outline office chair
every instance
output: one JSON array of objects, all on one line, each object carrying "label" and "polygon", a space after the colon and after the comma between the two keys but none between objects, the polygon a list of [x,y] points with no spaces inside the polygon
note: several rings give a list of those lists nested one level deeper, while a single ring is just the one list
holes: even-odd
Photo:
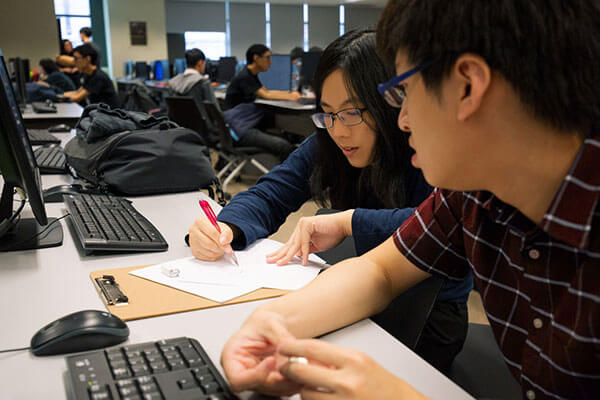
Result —
[{"label": "office chair", "polygon": [[490,326],[483,324],[469,323],[467,337],[462,350],[455,359],[447,375],[453,381],[474,397],[490,399],[505,400],[522,398],[521,388],[508,369]]},{"label": "office chair", "polygon": [[213,124],[218,129],[220,142],[218,148],[219,155],[225,159],[227,163],[217,174],[217,177],[223,181],[223,191],[227,192],[227,186],[233,179],[239,175],[243,167],[249,162],[264,173],[270,172],[265,166],[252,157],[265,151],[257,147],[235,147],[227,124],[224,119],[223,115],[212,102],[205,101],[204,106]]},{"label": "office chair", "polygon": [[207,120],[206,112],[200,108],[204,104],[199,104],[190,96],[167,96],[165,99],[167,106],[168,118],[183,127],[188,128],[198,133],[202,138],[207,146],[211,149],[216,150],[219,142],[219,137],[211,132],[208,127],[209,124]]}]

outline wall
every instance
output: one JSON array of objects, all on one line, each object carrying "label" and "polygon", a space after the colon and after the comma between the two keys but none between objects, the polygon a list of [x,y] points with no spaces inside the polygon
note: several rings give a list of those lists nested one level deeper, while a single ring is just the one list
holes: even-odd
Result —
[{"label": "wall", "polygon": [[339,36],[339,8],[337,7],[309,6],[309,47],[317,46],[324,49],[325,47]]},{"label": "wall", "polygon": [[245,60],[245,54],[247,49],[253,44],[265,44],[265,8],[264,4],[252,4],[230,3],[231,50],[231,56],[235,56],[239,60]]},{"label": "wall", "polygon": [[368,27],[375,28],[379,19],[379,17],[383,9],[381,8],[370,7],[352,6],[346,5],[345,8],[346,13],[345,18],[345,31],[347,32],[353,29],[364,28]]},{"label": "wall", "polygon": [[[128,60],[139,61],[148,61],[168,59],[167,46],[165,0],[105,0],[105,13],[108,17],[104,20],[108,24],[110,35],[109,45],[111,49],[112,59],[111,65],[113,78],[123,77],[123,63]],[[138,45],[132,46],[130,40],[129,21],[146,21],[147,45],[143,46]]]},{"label": "wall", "polygon": [[182,33],[190,31],[225,32],[225,2],[190,2],[166,0],[166,27],[168,33]]},{"label": "wall", "polygon": [[270,9],[271,33],[271,49],[273,53],[280,54],[289,54],[293,47],[303,47],[303,10],[301,5],[285,5],[271,4]]},{"label": "wall", "polygon": [[26,4],[22,1],[1,0],[0,17],[0,46],[6,59],[16,57],[28,58],[30,62],[30,69],[39,69],[39,60],[48,57],[54,59],[59,52],[58,32],[56,18],[54,12],[53,2],[48,0],[27,0]]}]

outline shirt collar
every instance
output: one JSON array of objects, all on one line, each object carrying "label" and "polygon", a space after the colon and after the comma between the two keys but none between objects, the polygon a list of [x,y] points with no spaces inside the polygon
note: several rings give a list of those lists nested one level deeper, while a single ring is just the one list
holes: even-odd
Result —
[{"label": "shirt collar", "polygon": [[200,75],[200,74],[196,69],[192,68],[188,68],[184,70],[184,75],[196,74]]},{"label": "shirt collar", "polygon": [[597,161],[600,157],[600,133],[596,133],[585,140],[568,173],[562,183],[542,221],[540,227],[553,237],[565,242],[570,245],[577,248],[587,248],[589,244],[589,235],[591,231],[593,218],[600,195],[600,171]]}]

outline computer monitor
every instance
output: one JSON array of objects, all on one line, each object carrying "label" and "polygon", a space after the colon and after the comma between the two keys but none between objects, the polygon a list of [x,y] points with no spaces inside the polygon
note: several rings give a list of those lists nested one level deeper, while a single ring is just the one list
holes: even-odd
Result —
[{"label": "computer monitor", "polygon": [[174,71],[175,75],[179,74],[184,72],[187,67],[186,59],[184,58],[176,58],[174,61]]},{"label": "computer monitor", "polygon": [[[41,188],[41,180],[34,156],[12,88],[2,54],[0,49],[0,169],[3,179],[3,187],[0,199],[0,251],[20,250],[58,246],[62,243],[62,226],[56,223],[56,218],[47,218]],[[26,199],[29,203],[35,219],[22,219],[19,215],[23,208]],[[21,204],[15,212],[13,199],[16,192],[21,197]]]},{"label": "computer monitor", "polygon": [[289,91],[291,87],[291,58],[289,54],[272,54],[271,57],[272,62],[271,66],[267,72],[261,72],[257,75],[264,87],[270,90],[282,90]]},{"label": "computer monitor", "polygon": [[153,79],[156,80],[160,80],[169,79],[170,77],[169,64],[168,60],[157,60],[152,63],[152,67]]},{"label": "computer monitor", "polygon": [[236,57],[220,57],[217,67],[217,75],[216,80],[219,82],[229,82],[234,77],[237,65],[237,61]]},{"label": "computer monitor", "polygon": [[314,76],[322,53],[320,50],[315,52],[304,52],[301,57],[302,61],[300,73],[301,86],[308,86],[313,87]]},{"label": "computer monitor", "polygon": [[136,78],[140,78],[145,80],[149,80],[150,78],[149,69],[148,64],[144,61],[139,61],[135,63],[135,76]]},{"label": "computer monitor", "polygon": [[210,80],[214,82],[217,81],[218,75],[218,67],[219,61],[207,60],[206,63],[205,74],[208,75]]},{"label": "computer monitor", "polygon": [[127,79],[132,79],[133,77],[133,61],[131,60],[124,62],[124,77]]},{"label": "computer monitor", "polygon": [[26,70],[26,65],[23,59],[19,58],[14,58],[14,74],[16,87],[16,91],[17,101],[21,110],[24,110],[27,102],[27,97],[26,84],[27,78],[25,77],[29,74],[28,67]]}]

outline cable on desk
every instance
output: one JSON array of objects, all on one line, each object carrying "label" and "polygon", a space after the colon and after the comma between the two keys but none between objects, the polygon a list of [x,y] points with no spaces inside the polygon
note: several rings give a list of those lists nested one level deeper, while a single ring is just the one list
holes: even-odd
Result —
[{"label": "cable on desk", "polygon": [[71,215],[72,214],[68,213],[64,215],[58,218],[57,218],[49,224],[45,226],[45,228],[41,231],[34,235],[26,239],[25,239],[18,243],[14,244],[15,245],[19,245],[23,243],[25,243],[33,239],[38,237],[43,234],[47,232],[50,227],[59,221]]},{"label": "cable on desk", "polygon": [[0,353],[14,352],[17,351],[28,350],[32,348],[30,347],[22,347],[24,348],[8,349],[4,350],[0,350]]}]

